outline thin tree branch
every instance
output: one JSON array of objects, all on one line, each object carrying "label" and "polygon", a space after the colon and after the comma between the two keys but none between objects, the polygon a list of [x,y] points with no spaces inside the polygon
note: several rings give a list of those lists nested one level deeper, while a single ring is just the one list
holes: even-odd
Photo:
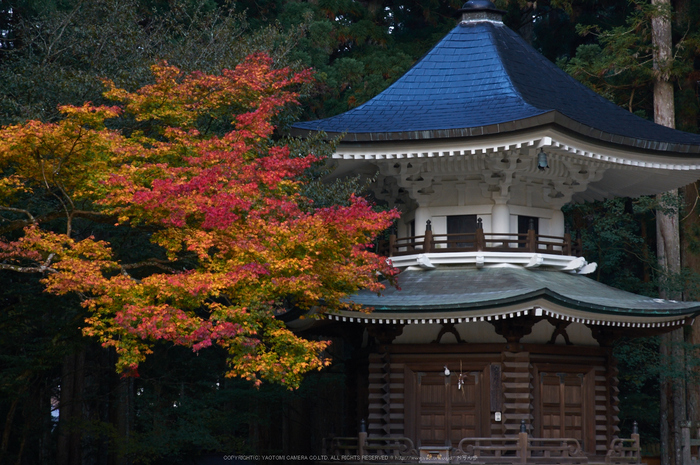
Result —
[{"label": "thin tree branch", "polygon": [[[31,216],[32,220],[15,220],[0,228],[0,235],[16,230],[21,229],[31,224],[39,224],[55,220],[66,215],[62,212],[54,212],[52,213],[36,217]],[[112,224],[116,223],[118,219],[117,216],[91,211],[76,210],[71,213],[73,218],[78,218],[87,219],[94,222],[104,224]],[[0,210],[15,211],[22,214],[24,211],[20,209],[13,209],[9,207],[0,207]]]},{"label": "thin tree branch", "polygon": [[30,266],[30,267],[0,263],[0,270],[6,270],[18,272],[23,273],[39,273],[48,272],[55,273],[58,271],[50,267],[52,261],[55,256],[55,253],[51,253],[44,262],[43,264],[36,266]]},{"label": "thin tree branch", "polygon": [[140,262],[131,264],[121,265],[121,268],[123,271],[148,266],[153,266],[172,273],[176,273],[177,270],[167,265],[170,261],[166,260],[156,259],[151,259]]},{"label": "thin tree branch", "polygon": [[29,219],[26,223],[37,224],[37,220],[36,219],[28,210],[15,208],[10,207],[0,206],[0,210],[14,212],[23,214],[27,215]]}]

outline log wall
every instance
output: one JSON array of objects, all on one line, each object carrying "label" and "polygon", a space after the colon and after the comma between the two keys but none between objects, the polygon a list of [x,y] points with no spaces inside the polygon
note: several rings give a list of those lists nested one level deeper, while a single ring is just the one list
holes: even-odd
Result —
[{"label": "log wall", "polygon": [[[466,344],[394,345],[382,345],[369,355],[369,407],[368,432],[370,437],[409,437],[418,447],[420,443],[421,427],[420,406],[417,400],[421,377],[429,373],[433,378],[447,367],[451,373],[445,380],[446,392],[456,389],[460,372],[472,384],[470,393],[478,398],[478,420],[470,428],[481,436],[508,437],[518,436],[522,419],[526,423],[529,434],[536,436],[544,431],[544,421],[540,408],[543,394],[539,392],[541,374],[556,374],[569,373],[569,382],[580,378],[583,398],[580,408],[582,417],[581,435],[585,438],[582,444],[588,454],[603,455],[612,438],[619,433],[617,373],[610,351],[605,348],[527,344]],[[496,411],[500,411],[502,418],[500,422],[494,420]]]}]

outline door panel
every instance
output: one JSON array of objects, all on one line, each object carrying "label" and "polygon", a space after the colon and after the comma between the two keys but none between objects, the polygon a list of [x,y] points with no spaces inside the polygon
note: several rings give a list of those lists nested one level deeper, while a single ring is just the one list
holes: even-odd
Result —
[{"label": "door panel", "polygon": [[575,438],[585,447],[584,427],[585,419],[585,378],[583,373],[560,373],[540,372],[539,400],[540,430],[541,437],[548,438]]},{"label": "door panel", "polygon": [[425,445],[443,445],[445,441],[447,425],[445,408],[447,388],[445,376],[440,374],[432,373],[426,373],[419,377],[418,391],[419,399],[419,407],[420,429],[419,436]]},{"label": "door panel", "polygon": [[424,372],[417,373],[416,392],[416,413],[419,419],[418,424],[417,438],[422,446],[445,446],[448,439],[455,445],[463,438],[478,436],[480,432],[480,383],[482,376],[481,372],[465,373],[463,379],[464,383],[460,389],[458,385],[459,375],[445,376],[443,372]]},{"label": "door panel", "polygon": [[451,433],[450,438],[453,444],[457,445],[462,438],[467,437],[473,437],[477,436],[479,420],[479,397],[477,393],[479,392],[478,375],[474,374],[470,374],[463,379],[464,383],[460,389],[458,389],[458,376],[451,376],[450,390],[451,400],[448,411],[451,411]]}]

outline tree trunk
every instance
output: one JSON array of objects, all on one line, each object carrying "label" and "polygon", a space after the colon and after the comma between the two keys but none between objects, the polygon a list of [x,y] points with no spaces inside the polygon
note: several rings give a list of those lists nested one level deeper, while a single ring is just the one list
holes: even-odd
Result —
[{"label": "tree trunk", "polygon": [[119,379],[118,384],[115,390],[115,398],[113,403],[116,428],[118,432],[119,439],[116,444],[115,448],[116,452],[112,459],[111,463],[115,465],[129,465],[130,461],[127,454],[132,428],[132,415],[134,408],[134,380],[130,377]]},{"label": "tree trunk", "polygon": [[[694,183],[683,188],[684,203],[686,207],[682,224],[681,233],[681,253],[682,267],[690,269],[700,274],[700,255],[693,253],[690,249],[689,238],[686,236],[693,236],[692,228],[700,226],[700,216],[698,213],[698,202],[700,198],[698,191],[698,183]],[[686,413],[688,420],[697,421],[700,414],[700,388],[696,381],[698,374],[697,367],[694,372],[689,372],[686,380],[686,396],[687,400],[686,409]],[[697,317],[690,330],[686,333],[685,342],[689,345],[700,345],[700,320]],[[684,296],[686,300],[698,300],[697,294]],[[691,353],[686,356],[690,357]]]},{"label": "tree trunk", "polygon": [[[689,244],[692,228],[700,226],[700,216],[698,212],[700,204],[699,182],[684,187],[682,191],[686,208],[681,227],[681,258],[683,267],[700,273],[700,254],[694,253],[689,250]],[[687,370],[686,383],[686,416],[689,421],[700,421],[700,386],[697,382],[699,369],[695,368],[694,370]],[[678,30],[688,30],[692,25],[693,2],[689,0],[675,0],[674,24]],[[679,97],[679,102],[691,102],[696,100],[697,72],[686,74],[685,81],[680,84],[682,94]],[[681,108],[679,128],[691,132],[698,127],[697,114],[693,111],[684,111]],[[685,341],[687,345],[700,345],[700,319],[696,319],[690,329],[685,335]],[[683,296],[688,300],[696,300],[700,297],[696,295],[690,296]],[[688,236],[684,236],[683,232],[689,232]],[[686,356],[691,357],[692,353]]]},{"label": "tree trunk", "polygon": [[[660,465],[669,465],[670,463],[669,422],[669,383],[663,378],[660,383],[660,396],[659,401],[660,423]],[[662,362],[666,363],[669,359],[670,334],[663,334],[661,337],[660,350]]]},{"label": "tree trunk", "polygon": [[[652,0],[652,4],[657,9],[652,18],[652,39],[654,50],[654,119],[656,123],[672,128],[675,126],[673,85],[670,81],[670,68],[672,61],[671,8],[670,0]],[[669,390],[668,381],[662,381],[660,396],[661,465],[668,465],[672,457],[674,465],[681,465],[681,450],[679,422],[685,419],[685,392],[683,379],[674,379]],[[667,215],[657,210],[657,250],[659,265],[663,274],[667,276],[677,275],[681,269],[679,220],[677,213]],[[678,330],[661,338],[662,355],[672,353],[674,357],[685,358],[679,352],[683,350],[678,342],[683,340],[682,330]],[[682,296],[670,295],[663,287],[659,292],[663,298],[678,299]],[[672,401],[668,402],[668,391],[672,392]],[[657,200],[663,205],[662,197],[658,195]],[[673,441],[670,445],[669,428]],[[668,424],[668,418],[672,418],[672,425]],[[677,190],[669,193],[677,196]]]},{"label": "tree trunk", "polygon": [[18,395],[12,402],[9,410],[6,417],[4,430],[2,436],[2,442],[0,445],[0,462],[2,462],[4,457],[7,452],[10,441],[11,433],[17,406],[20,399]]},{"label": "tree trunk", "polygon": [[76,353],[68,355],[64,358],[61,377],[61,385],[59,409],[59,429],[57,449],[57,464],[62,465],[80,465],[82,461],[81,440],[81,435],[78,424],[82,416],[82,399],[84,386],[85,364],[85,349]]}]

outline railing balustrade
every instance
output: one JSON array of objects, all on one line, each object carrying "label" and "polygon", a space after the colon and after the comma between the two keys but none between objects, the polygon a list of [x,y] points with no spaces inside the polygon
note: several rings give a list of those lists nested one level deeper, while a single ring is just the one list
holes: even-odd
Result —
[{"label": "railing balustrade", "polygon": [[474,233],[464,233],[436,234],[428,229],[423,236],[411,236],[398,238],[394,235],[390,236],[388,243],[384,242],[378,246],[378,252],[390,257],[423,253],[477,252],[504,252],[545,253],[572,256],[580,256],[582,252],[581,239],[574,241],[568,233],[562,237],[549,235],[537,234],[533,229],[524,234],[512,233],[508,234],[500,233],[486,233],[481,229],[477,229]]},{"label": "railing balustrade", "polygon": [[[414,447],[413,441],[405,437],[368,437],[367,432],[363,431],[352,437],[337,437],[323,440],[322,454],[329,457],[330,461],[385,463],[409,462],[414,463],[433,462],[519,465],[542,464],[556,464],[560,465],[598,463],[632,465],[641,463],[641,452],[640,441],[635,422],[635,430],[630,438],[613,438],[605,457],[594,455],[590,457],[583,451],[577,438],[537,438],[525,432],[510,437],[469,437],[461,439],[457,446]],[[438,449],[441,456],[439,461],[430,454]]]},{"label": "railing balustrade", "polygon": [[418,457],[418,453],[411,439],[404,437],[378,438],[371,438],[367,437],[367,433],[360,433],[356,437],[337,437],[329,439],[324,439],[322,453],[337,460],[343,460],[348,461],[342,457],[350,457],[355,458],[359,461],[392,462],[400,462],[404,459],[409,462],[416,462],[410,458]]},{"label": "railing balustrade", "polygon": [[474,461],[482,463],[517,464],[543,463],[564,464],[583,464],[588,463],[588,458],[581,448],[577,438],[534,438],[527,433],[520,433],[517,437],[509,438],[465,438],[461,440],[453,453],[456,458],[465,457],[467,462]]}]

